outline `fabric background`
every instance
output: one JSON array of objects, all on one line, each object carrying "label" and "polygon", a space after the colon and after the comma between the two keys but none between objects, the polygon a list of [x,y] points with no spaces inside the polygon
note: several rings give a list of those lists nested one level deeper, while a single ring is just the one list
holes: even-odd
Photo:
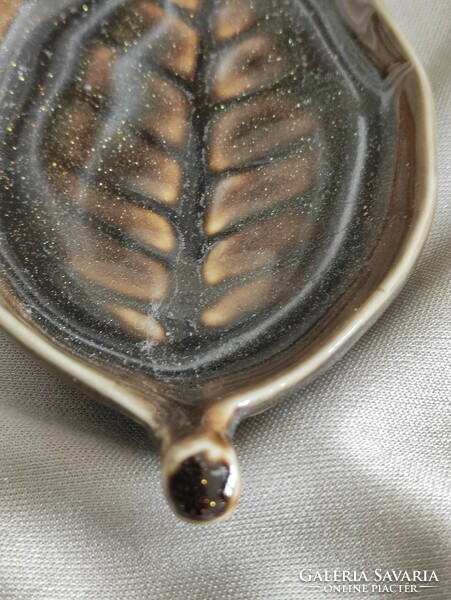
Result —
[{"label": "fabric background", "polygon": [[[273,410],[241,425],[236,438],[246,488],[235,516],[222,524],[205,528],[179,522],[168,509],[160,489],[158,457],[140,427],[62,384],[1,335],[0,340],[0,598],[18,600],[229,599],[313,599],[324,595],[307,589],[297,578],[301,568],[357,569],[392,568],[435,569],[441,581],[436,588],[421,591],[420,598],[447,600],[451,598],[451,348],[450,340],[451,256],[451,0],[391,0],[386,3],[418,53],[431,78],[437,104],[440,159],[439,206],[432,233],[421,260],[402,294],[374,327],[339,364],[318,381]],[[350,598],[345,593],[327,598]]]}]

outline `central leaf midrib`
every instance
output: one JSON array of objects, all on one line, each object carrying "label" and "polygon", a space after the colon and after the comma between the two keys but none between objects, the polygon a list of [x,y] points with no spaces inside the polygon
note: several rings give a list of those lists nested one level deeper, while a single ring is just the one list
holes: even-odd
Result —
[{"label": "central leaf midrib", "polygon": [[193,25],[198,32],[199,42],[196,71],[192,86],[192,97],[191,130],[187,148],[187,155],[185,177],[185,188],[182,194],[178,214],[178,221],[181,237],[174,271],[173,294],[170,302],[178,339],[194,335],[198,327],[200,306],[202,291],[201,260],[205,241],[204,222],[205,200],[207,185],[207,146],[205,136],[211,109],[206,77],[209,57],[213,42],[209,21],[212,8],[209,3],[204,3]]}]

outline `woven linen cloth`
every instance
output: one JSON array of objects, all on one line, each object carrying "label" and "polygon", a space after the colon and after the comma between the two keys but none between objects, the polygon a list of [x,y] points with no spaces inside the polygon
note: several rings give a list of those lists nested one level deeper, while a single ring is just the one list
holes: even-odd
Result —
[{"label": "woven linen cloth", "polygon": [[440,166],[439,205],[432,232],[420,261],[403,292],[373,328],[330,372],[274,409],[242,424],[235,438],[245,485],[239,508],[230,519],[218,525],[201,527],[177,520],[169,510],[160,488],[159,457],[141,428],[60,382],[1,334],[0,341],[0,598],[15,600],[124,600],[291,599],[387,597],[377,593],[357,594],[317,592],[299,580],[300,569],[402,569],[435,570],[440,581],[416,594],[388,594],[392,598],[411,597],[451,600],[451,275],[451,0],[389,0],[388,7],[417,52],[431,79],[437,105]]}]

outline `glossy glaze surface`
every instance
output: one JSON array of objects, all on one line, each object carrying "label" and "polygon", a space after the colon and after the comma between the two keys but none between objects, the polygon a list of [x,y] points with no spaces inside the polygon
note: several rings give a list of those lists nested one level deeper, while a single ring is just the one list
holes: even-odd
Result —
[{"label": "glossy glaze surface", "polygon": [[[0,93],[1,152],[0,243],[3,290],[8,309],[81,367],[80,381],[156,431],[167,455],[184,455],[188,440],[199,431],[231,432],[239,419],[275,400],[291,383],[258,396],[258,385],[302,364],[371,297],[399,257],[426,195],[428,171],[417,164],[426,150],[417,146],[417,121],[422,118],[418,74],[370,1],[361,0],[338,2],[299,0],[171,0],[101,0],[92,2],[9,2],[11,18],[4,28]],[[220,485],[210,506],[199,500],[183,503],[181,488],[201,494],[203,484],[186,482],[187,473],[220,473],[225,487],[230,464],[219,449],[214,463],[209,459],[210,437],[203,446],[165,467],[170,492],[184,516],[208,520],[224,513]],[[86,381],[82,366],[126,388],[123,400]],[[230,404],[230,396],[251,391],[257,400]],[[362,316],[367,327],[377,313]],[[333,352],[318,368],[335,358]]]}]

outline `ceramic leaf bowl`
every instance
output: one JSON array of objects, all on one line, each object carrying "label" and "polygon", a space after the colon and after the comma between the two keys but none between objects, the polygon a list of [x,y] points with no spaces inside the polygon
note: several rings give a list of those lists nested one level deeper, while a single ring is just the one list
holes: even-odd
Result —
[{"label": "ceramic leaf bowl", "polygon": [[433,212],[435,179],[433,108],[423,70],[377,3],[367,0],[39,0],[32,3],[9,0],[0,15],[1,49],[0,117],[1,169],[0,203],[1,325],[29,350],[87,390],[148,427],[162,443],[164,487],[178,515],[204,523],[226,516],[236,503],[240,488],[239,467],[231,439],[238,421],[272,405],[297,386],[308,382],[343,354],[376,319],[401,288],[425,240]]}]

